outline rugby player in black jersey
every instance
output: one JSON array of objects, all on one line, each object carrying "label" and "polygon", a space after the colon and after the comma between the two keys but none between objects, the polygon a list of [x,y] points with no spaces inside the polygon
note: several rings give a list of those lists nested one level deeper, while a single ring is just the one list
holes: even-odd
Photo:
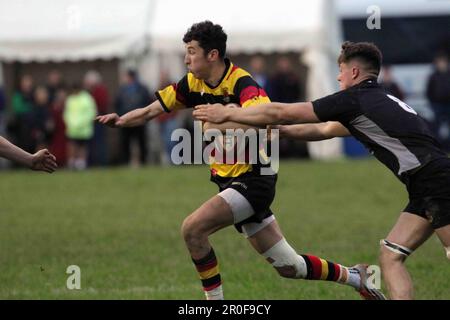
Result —
[{"label": "rugby player in black jersey", "polygon": [[311,102],[301,102],[288,104],[274,103],[260,105],[253,108],[232,110],[219,105],[198,105],[193,115],[199,120],[219,123],[230,121],[251,125],[299,124],[278,127],[282,135],[309,141],[321,140],[352,135],[366,146],[375,157],[391,170],[406,187],[409,195],[409,201],[396,223],[385,239],[381,240],[380,265],[391,299],[412,299],[414,295],[412,282],[405,266],[405,259],[435,232],[444,246],[447,256],[450,260],[450,160],[431,133],[425,121],[417,115],[416,111],[398,98],[386,93],[377,81],[382,61],[382,54],[374,44],[345,42],[338,60],[340,71],[338,77],[341,91]]}]

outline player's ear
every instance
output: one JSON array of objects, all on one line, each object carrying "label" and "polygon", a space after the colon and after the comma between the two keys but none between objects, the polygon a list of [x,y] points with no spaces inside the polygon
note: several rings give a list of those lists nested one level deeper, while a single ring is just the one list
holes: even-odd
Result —
[{"label": "player's ear", "polygon": [[212,49],[207,55],[208,60],[212,62],[213,61],[214,61],[218,60],[219,56],[219,51],[216,49]]},{"label": "player's ear", "polygon": [[358,78],[358,77],[360,74],[360,70],[357,66],[353,66],[352,69],[352,78],[353,80],[357,78]]}]

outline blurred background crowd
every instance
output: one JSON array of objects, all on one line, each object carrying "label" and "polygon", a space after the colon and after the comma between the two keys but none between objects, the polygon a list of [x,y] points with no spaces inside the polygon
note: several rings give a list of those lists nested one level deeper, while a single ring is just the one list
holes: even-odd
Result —
[{"label": "blurred background crowd", "polygon": [[[178,128],[193,130],[191,110],[180,111],[164,114],[148,125],[130,128],[122,128],[116,133],[112,130],[93,121],[97,115],[115,112],[121,115],[139,107],[146,106],[156,99],[155,91],[177,81],[177,79],[170,79],[167,72],[161,72],[157,86],[149,87],[140,80],[138,72],[133,69],[126,69],[120,75],[118,86],[111,89],[105,84],[102,73],[94,69],[87,70],[81,79],[67,80],[67,76],[60,69],[52,69],[47,72],[44,81],[37,81],[31,72],[19,76],[11,95],[7,95],[1,90],[0,110],[1,114],[0,121],[1,132],[22,148],[32,153],[46,147],[57,157],[59,165],[73,169],[82,170],[89,166],[102,166],[120,164],[127,164],[131,166],[138,166],[148,163],[170,164],[170,153],[177,141],[171,141],[171,133]],[[277,57],[272,73],[268,73],[265,58],[260,55],[250,57],[247,68],[274,101],[291,102],[305,100],[303,74],[294,70],[290,57],[284,55]],[[282,146],[283,155],[306,157],[308,152],[301,144],[294,148]]]},{"label": "blurred background crowd", "polygon": [[[192,23],[203,19],[191,17],[174,37],[179,48],[172,52],[164,46],[166,42],[154,40],[164,50],[154,53],[151,46],[143,48],[138,55],[134,52],[105,56],[94,54],[88,57],[81,53],[77,59],[69,55],[51,56],[59,51],[57,46],[69,46],[61,39],[46,57],[36,44],[48,43],[39,37],[20,43],[20,37],[12,41],[7,32],[0,33],[0,133],[30,153],[46,147],[57,157],[60,166],[80,170],[90,167],[126,164],[135,167],[146,164],[170,164],[170,152],[176,142],[169,139],[173,130],[180,127],[193,130],[191,110],[183,110],[164,115],[142,127],[113,130],[99,125],[93,121],[96,115],[115,112],[121,115],[135,108],[146,106],[155,99],[154,92],[159,89],[179,80],[185,71],[182,65],[182,34]],[[334,21],[332,33],[321,33],[318,46],[310,45],[314,50],[310,50],[308,41],[298,48],[295,42],[291,46],[277,43],[268,51],[269,40],[256,44],[252,50],[233,45],[233,32],[229,32],[230,51],[228,55],[235,64],[249,71],[260,85],[266,90],[272,101],[289,102],[309,100],[337,91],[335,58],[339,52],[339,43],[343,40],[375,42],[384,53],[384,66],[379,80],[388,92],[409,104],[428,121],[437,138],[450,152],[450,2],[446,0],[440,2],[449,4],[447,10],[423,10],[431,4],[425,0],[414,0],[410,7],[403,6],[401,10],[391,8],[388,1],[381,1],[381,29],[370,29],[367,25],[369,1],[340,0],[336,1],[318,1],[322,19],[331,13]],[[320,152],[301,142],[280,141],[280,157],[321,158]],[[364,156],[368,153],[356,142],[350,138],[340,141],[339,155]],[[158,11],[155,0],[139,0],[140,5],[149,6],[149,12]],[[7,19],[3,9],[3,26],[10,24],[9,28],[16,26],[16,19]],[[87,2],[80,0],[77,7],[70,9],[82,14],[82,8]],[[211,17],[214,22],[222,24],[226,32],[232,27]],[[83,31],[83,14],[78,29]],[[323,43],[327,43],[323,51],[317,50]],[[328,36],[333,36],[333,44],[327,42]],[[29,55],[25,58],[21,55],[26,49]],[[2,161],[2,168],[12,165]],[[15,46],[23,51],[14,54]],[[256,36],[246,42],[258,41]],[[325,88],[319,92],[313,93],[321,86]],[[109,12],[113,17],[119,13]],[[327,151],[334,148],[326,145]],[[239,34],[234,37],[240,41]],[[325,53],[327,58],[319,57]]]}]

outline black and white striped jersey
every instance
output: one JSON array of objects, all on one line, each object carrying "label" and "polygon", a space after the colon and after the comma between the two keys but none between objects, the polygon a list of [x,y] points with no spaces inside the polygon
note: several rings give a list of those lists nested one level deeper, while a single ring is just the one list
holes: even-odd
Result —
[{"label": "black and white striped jersey", "polygon": [[352,87],[312,102],[316,114],[321,121],[338,121],[346,127],[356,139],[365,145],[374,156],[388,167],[401,180],[410,173],[416,171],[423,166],[433,160],[441,158],[447,158],[447,156],[431,133],[426,122],[417,115],[416,111],[399,99],[386,93],[382,87],[377,83],[376,79],[368,79]]}]

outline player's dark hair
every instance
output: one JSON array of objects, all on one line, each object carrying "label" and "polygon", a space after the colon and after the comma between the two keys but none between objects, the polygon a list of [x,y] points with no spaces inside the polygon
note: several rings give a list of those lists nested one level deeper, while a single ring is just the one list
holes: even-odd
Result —
[{"label": "player's dark hair", "polygon": [[222,27],[207,20],[202,22],[196,23],[191,26],[186,33],[183,38],[183,42],[187,43],[194,40],[198,41],[199,45],[204,51],[206,56],[212,49],[217,49],[221,58],[224,58],[226,51],[226,46],[227,36]]},{"label": "player's dark hair", "polygon": [[339,64],[343,63],[347,63],[352,60],[357,59],[364,65],[367,72],[372,73],[378,76],[379,75],[382,62],[382,53],[375,44],[366,42],[359,42],[355,43],[353,42],[347,41],[342,44],[342,50],[340,55],[338,59]]}]

